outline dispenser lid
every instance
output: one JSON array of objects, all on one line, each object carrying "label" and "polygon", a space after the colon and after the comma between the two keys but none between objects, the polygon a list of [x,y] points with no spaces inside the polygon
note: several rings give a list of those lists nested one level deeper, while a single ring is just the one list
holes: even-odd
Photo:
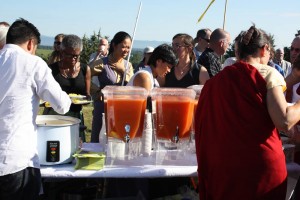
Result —
[{"label": "dispenser lid", "polygon": [[145,88],[134,86],[106,86],[101,90],[105,98],[123,97],[128,98],[135,98],[137,95],[142,97],[145,98],[148,96],[148,92]]},{"label": "dispenser lid", "polygon": [[192,85],[187,88],[193,89],[196,93],[196,97],[198,98],[200,96],[202,89],[204,85]]},{"label": "dispenser lid", "polygon": [[196,95],[196,93],[193,89],[187,88],[153,88],[151,92],[151,96],[152,98],[161,97],[185,97],[189,98],[194,99]]}]

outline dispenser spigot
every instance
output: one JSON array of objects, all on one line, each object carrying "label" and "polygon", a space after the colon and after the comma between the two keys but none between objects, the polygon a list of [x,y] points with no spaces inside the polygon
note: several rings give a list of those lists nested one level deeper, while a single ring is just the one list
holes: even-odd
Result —
[{"label": "dispenser spigot", "polygon": [[179,128],[177,125],[176,130],[175,136],[172,137],[174,138],[172,138],[175,143],[178,143],[179,141]]},{"label": "dispenser spigot", "polygon": [[129,136],[130,129],[130,125],[126,124],[124,128],[125,128],[126,135],[125,135],[124,139],[127,144],[130,140],[130,134]]}]

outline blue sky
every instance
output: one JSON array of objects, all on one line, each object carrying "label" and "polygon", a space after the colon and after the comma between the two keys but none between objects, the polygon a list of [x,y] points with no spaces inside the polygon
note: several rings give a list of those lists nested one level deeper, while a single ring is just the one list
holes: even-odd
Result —
[{"label": "blue sky", "polygon": [[[89,36],[101,29],[101,34],[109,36],[111,40],[113,36],[117,31],[126,31],[132,36],[140,2],[142,2],[142,6],[135,36],[136,40],[151,40],[171,42],[172,37],[178,33],[188,33],[194,38],[198,29],[205,28],[209,28],[213,30],[216,28],[222,28],[223,23],[225,0],[216,0],[212,5],[200,23],[196,22],[209,4],[211,0],[104,0],[27,0],[25,1],[5,1],[1,2],[0,13],[0,21],[6,21],[11,23],[18,18],[22,17],[30,21],[38,28],[42,35],[49,36],[54,36],[59,33],[74,34],[81,36],[85,34]],[[283,1],[279,0],[228,0],[225,28],[231,35],[232,40],[239,34],[241,30],[247,30],[253,22],[260,28],[274,35],[276,47],[290,46],[292,40],[297,30],[300,30],[300,0],[287,0]]]}]

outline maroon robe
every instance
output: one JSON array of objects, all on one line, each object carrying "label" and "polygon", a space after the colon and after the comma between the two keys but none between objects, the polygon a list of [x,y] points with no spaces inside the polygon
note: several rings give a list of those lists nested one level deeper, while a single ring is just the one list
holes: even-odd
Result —
[{"label": "maroon robe", "polygon": [[266,86],[266,82],[257,69],[250,65],[245,63],[239,62],[225,69],[207,82],[202,90],[197,109],[195,118],[196,144],[196,149],[198,164],[199,188],[200,200],[263,200],[285,200],[287,182],[287,174],[284,154],[282,148],[280,137],[270,117],[267,109],[266,98],[267,91]]}]

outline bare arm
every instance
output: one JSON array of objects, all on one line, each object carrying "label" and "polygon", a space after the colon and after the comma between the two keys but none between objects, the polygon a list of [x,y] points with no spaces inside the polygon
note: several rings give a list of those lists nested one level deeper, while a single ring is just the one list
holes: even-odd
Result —
[{"label": "bare arm", "polygon": [[91,70],[89,66],[87,66],[85,78],[86,88],[86,94],[89,95],[90,95],[91,81]]},{"label": "bare arm", "polygon": [[199,81],[201,85],[204,85],[206,81],[210,79],[209,75],[206,68],[202,66],[200,66]]},{"label": "bare arm", "polygon": [[135,86],[139,86],[144,88],[148,91],[150,91],[152,87],[151,82],[149,75],[148,75],[145,73],[140,73],[136,75],[133,81],[133,85]]},{"label": "bare arm", "polygon": [[267,103],[268,111],[273,122],[276,128],[280,130],[287,131],[291,129],[300,119],[300,101],[298,101],[292,106],[288,106],[283,93],[282,91],[282,87],[281,86],[277,86],[277,87],[272,88],[267,91]]}]

